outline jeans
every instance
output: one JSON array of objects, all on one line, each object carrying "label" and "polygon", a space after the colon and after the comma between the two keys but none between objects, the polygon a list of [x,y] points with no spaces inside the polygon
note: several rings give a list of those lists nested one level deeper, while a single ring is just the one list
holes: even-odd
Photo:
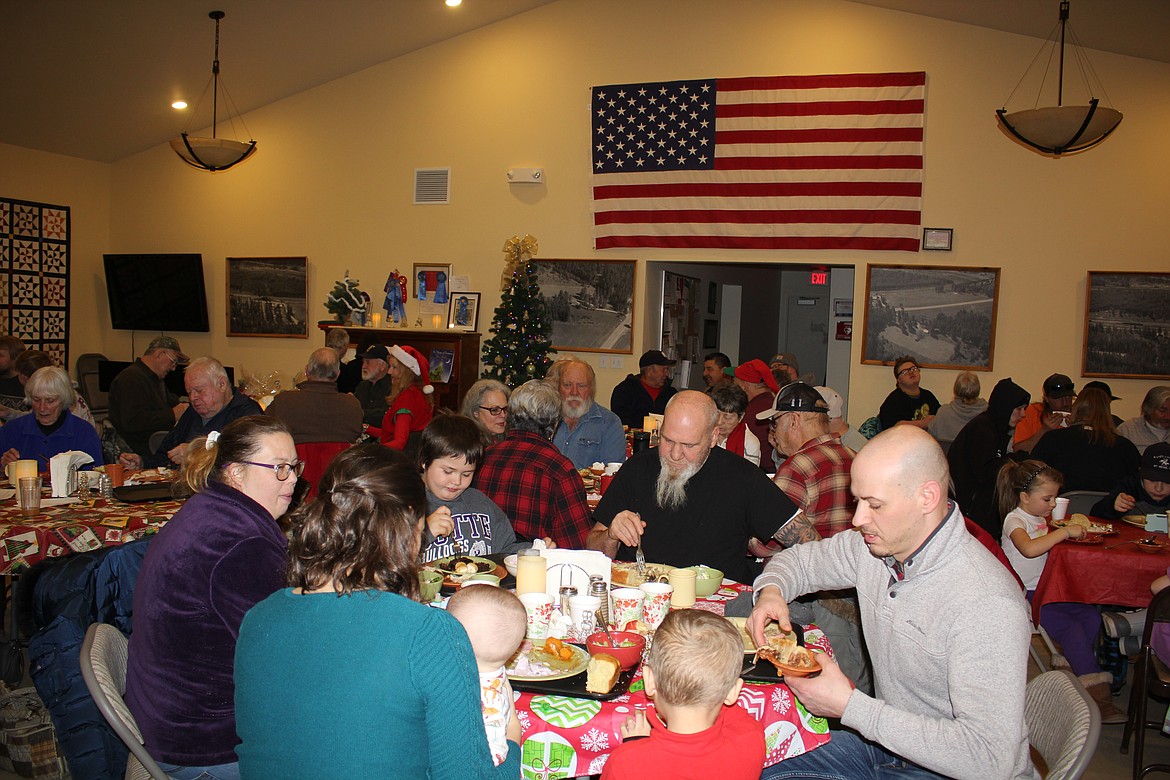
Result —
[{"label": "jeans", "polygon": [[237,762],[212,766],[192,767],[169,764],[158,761],[159,767],[174,780],[240,780],[239,766]]},{"label": "jeans", "polygon": [[864,740],[851,732],[833,731],[831,742],[802,755],[787,759],[762,771],[761,780],[778,780],[784,778],[798,778],[814,780],[932,780],[944,777],[907,761],[873,743]]}]

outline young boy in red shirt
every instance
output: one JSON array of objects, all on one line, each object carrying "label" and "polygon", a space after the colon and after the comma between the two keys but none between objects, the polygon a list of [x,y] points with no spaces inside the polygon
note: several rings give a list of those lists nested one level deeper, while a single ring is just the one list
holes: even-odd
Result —
[{"label": "young boy in red shirt", "polygon": [[736,704],[742,684],[743,645],[737,632],[724,618],[699,610],[678,610],[670,613],[656,632],[643,673],[647,696],[655,701],[649,717],[641,711],[626,719],[620,731],[624,742],[613,751],[604,768],[601,780],[679,780],[719,778],[723,780],[757,780],[766,756],[763,725]]}]

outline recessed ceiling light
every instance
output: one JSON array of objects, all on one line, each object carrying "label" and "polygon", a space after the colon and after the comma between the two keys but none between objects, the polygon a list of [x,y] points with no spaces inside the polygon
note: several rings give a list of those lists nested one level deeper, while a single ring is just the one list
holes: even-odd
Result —
[{"label": "recessed ceiling light", "polygon": [[461,5],[462,0],[445,0],[445,4],[449,7],[456,7]]},{"label": "recessed ceiling light", "polygon": [[172,109],[181,110],[186,109],[188,106],[187,102],[182,100],[175,100],[171,105]]}]

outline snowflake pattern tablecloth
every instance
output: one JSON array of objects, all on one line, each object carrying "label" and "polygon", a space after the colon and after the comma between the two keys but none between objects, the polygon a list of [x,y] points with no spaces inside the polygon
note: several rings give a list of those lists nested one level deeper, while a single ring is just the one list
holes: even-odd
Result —
[{"label": "snowflake pattern tablecloth", "polygon": [[[628,693],[606,702],[531,693],[517,693],[516,706],[522,729],[521,775],[528,780],[554,780],[600,774],[610,752],[621,741],[619,730],[624,720],[636,710],[652,708],[639,673],[632,682]],[[766,766],[808,751],[830,741],[826,719],[809,714],[785,684],[745,682],[737,703],[765,725]],[[737,583],[725,586],[709,599],[699,599],[695,607],[723,615],[724,604],[749,588]],[[823,633],[815,627],[808,627],[805,636],[807,645],[831,654],[831,648]]]}]

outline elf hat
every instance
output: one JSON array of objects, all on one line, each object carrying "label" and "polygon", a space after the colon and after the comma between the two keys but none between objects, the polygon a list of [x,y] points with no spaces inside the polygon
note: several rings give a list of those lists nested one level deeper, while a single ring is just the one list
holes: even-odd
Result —
[{"label": "elf hat", "polygon": [[417,377],[422,377],[425,383],[422,388],[424,393],[429,394],[434,393],[434,388],[429,382],[429,365],[427,360],[415,347],[394,345],[388,350],[397,360]]}]

